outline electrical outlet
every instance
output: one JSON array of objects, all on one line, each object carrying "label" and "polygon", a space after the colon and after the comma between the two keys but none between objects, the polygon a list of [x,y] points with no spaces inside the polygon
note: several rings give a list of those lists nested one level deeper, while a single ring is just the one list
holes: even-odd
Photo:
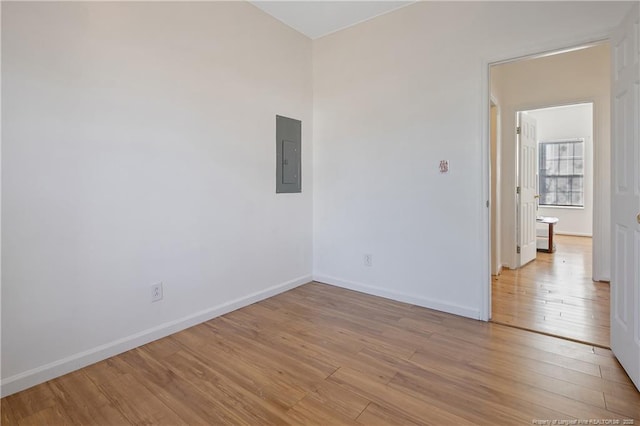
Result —
[{"label": "electrical outlet", "polygon": [[163,299],[163,289],[162,282],[158,282],[160,283],[153,284],[151,287],[151,301],[154,302],[159,301]]},{"label": "electrical outlet", "polygon": [[371,267],[372,265],[372,254],[365,254],[363,258],[363,262],[364,266]]}]

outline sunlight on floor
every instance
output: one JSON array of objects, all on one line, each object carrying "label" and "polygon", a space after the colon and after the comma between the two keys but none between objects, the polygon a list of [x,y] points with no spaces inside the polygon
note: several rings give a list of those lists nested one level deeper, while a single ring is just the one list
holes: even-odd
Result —
[{"label": "sunlight on floor", "polygon": [[556,239],[557,251],[552,254],[538,252],[536,260],[517,270],[503,270],[502,274],[492,279],[492,300],[493,304],[492,321],[605,347],[609,347],[609,283],[593,282],[591,278],[592,264],[592,238],[557,235]]}]

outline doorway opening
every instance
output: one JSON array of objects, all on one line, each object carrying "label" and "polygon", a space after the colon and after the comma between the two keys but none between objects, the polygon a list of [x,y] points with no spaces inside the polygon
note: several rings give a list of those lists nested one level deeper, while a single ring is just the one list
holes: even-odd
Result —
[{"label": "doorway opening", "polygon": [[609,268],[607,255],[610,251],[608,221],[610,128],[609,117],[609,44],[603,43],[565,52],[492,65],[490,69],[491,83],[490,125],[491,129],[491,274],[491,321],[608,348],[610,332]]}]

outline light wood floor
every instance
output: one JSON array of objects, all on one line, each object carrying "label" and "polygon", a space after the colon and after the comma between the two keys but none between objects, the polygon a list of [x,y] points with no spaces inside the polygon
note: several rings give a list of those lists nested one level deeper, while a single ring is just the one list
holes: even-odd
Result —
[{"label": "light wood floor", "polygon": [[610,343],[610,294],[609,283],[592,281],[592,238],[556,235],[557,252],[551,254],[538,252],[536,260],[517,270],[505,270],[497,277],[493,277],[492,288],[492,321],[567,338],[608,348]]},{"label": "light wood floor", "polygon": [[3,399],[1,403],[3,425],[24,424],[46,425],[67,424],[209,424],[359,424],[370,425],[393,424],[527,424],[535,420],[574,419],[621,419],[634,419],[640,425],[640,395],[608,350],[491,323],[480,322],[317,283],[311,283]]}]

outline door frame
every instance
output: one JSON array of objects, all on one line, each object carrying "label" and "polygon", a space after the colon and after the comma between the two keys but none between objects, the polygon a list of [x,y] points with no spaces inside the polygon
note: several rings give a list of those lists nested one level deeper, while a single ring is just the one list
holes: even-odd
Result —
[{"label": "door frame", "polygon": [[[596,191],[596,177],[600,177],[602,173],[602,153],[597,152],[598,143],[600,139],[599,134],[600,124],[596,117],[599,117],[600,107],[596,111],[596,106],[600,105],[597,99],[592,97],[571,99],[558,103],[549,104],[545,103],[518,104],[516,107],[516,115],[523,112],[527,112],[535,110],[560,107],[564,107],[582,104],[591,104],[592,108],[591,120],[592,132],[592,161],[591,165],[592,169],[592,179],[593,181],[590,195],[592,199],[592,236],[593,240],[599,243],[593,245],[592,263],[593,263],[591,272],[593,281],[604,281],[595,277],[602,275],[596,274],[596,260],[605,255],[609,255],[609,253],[602,253],[602,245],[600,241],[600,235],[594,231],[599,228],[603,215],[597,207],[603,203],[596,203],[596,194],[598,194],[598,201],[600,201],[601,195],[601,191]],[[518,184],[519,180],[520,161],[519,154],[520,150],[519,146],[520,140],[516,139],[517,146],[516,149],[516,173],[514,187]],[[519,239],[520,225],[517,221],[519,220],[519,200],[515,203],[517,207],[516,216],[517,230],[514,236],[514,242],[517,246]],[[523,266],[520,257],[517,256],[515,267],[519,268]]]},{"label": "door frame", "polygon": [[[480,316],[480,320],[489,321],[491,317],[491,284],[492,280],[491,271],[491,236],[494,231],[491,226],[491,161],[490,138],[490,119],[491,93],[490,70],[492,66],[523,60],[542,58],[548,56],[575,51],[602,44],[610,44],[611,34],[603,34],[586,39],[563,43],[556,43],[549,45],[541,45],[510,55],[483,60],[482,72],[481,117],[482,136],[481,141],[481,156],[482,160],[481,169],[482,176],[480,180],[482,198],[483,204],[480,208],[479,214],[485,225],[482,231],[482,238],[486,243],[483,256]],[[589,102],[593,103],[593,115],[596,116],[596,108],[599,112],[600,105],[592,98],[571,100],[568,104]],[[610,225],[601,223],[600,214],[594,211],[593,230],[594,235],[597,226]],[[594,181],[599,176],[598,171],[600,167],[594,154]],[[518,105],[515,110],[537,109],[537,105]],[[594,266],[600,256],[610,256],[611,253],[597,253],[594,246]],[[593,120],[594,141],[600,124]],[[597,201],[594,182],[594,205],[599,202],[599,190]],[[601,278],[594,275],[594,279]]]},{"label": "door frame", "polygon": [[[501,185],[500,165],[501,157],[500,153],[501,147],[501,109],[499,104],[499,100],[490,94],[490,132],[492,131],[493,123],[493,111],[495,111],[495,124],[494,135],[490,135],[489,147],[490,153],[490,198],[489,202],[490,210],[489,214],[491,223],[490,246],[490,254],[491,258],[490,265],[490,271],[492,275],[499,275],[502,269],[501,256],[501,228],[496,224],[500,223],[501,211],[500,213],[501,203],[500,194],[497,190]],[[496,167],[491,166],[495,161]],[[495,187],[496,191],[492,191]]]}]

